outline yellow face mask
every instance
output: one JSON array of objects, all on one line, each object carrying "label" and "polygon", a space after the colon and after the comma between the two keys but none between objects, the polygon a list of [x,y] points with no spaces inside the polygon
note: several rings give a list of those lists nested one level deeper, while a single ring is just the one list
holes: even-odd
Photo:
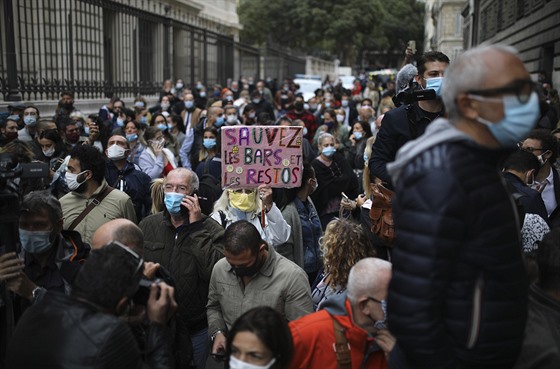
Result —
[{"label": "yellow face mask", "polygon": [[240,210],[244,212],[251,212],[256,210],[256,190],[249,193],[237,192],[233,190],[228,190],[229,198],[229,202],[231,206]]}]

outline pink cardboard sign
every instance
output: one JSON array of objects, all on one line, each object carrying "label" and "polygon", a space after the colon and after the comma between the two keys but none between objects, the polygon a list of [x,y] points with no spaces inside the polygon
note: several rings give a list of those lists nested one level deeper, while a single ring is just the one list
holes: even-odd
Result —
[{"label": "pink cardboard sign", "polygon": [[254,188],[261,184],[265,184],[271,187],[299,187],[301,183],[302,161],[302,127],[278,126],[236,126],[232,127],[221,127],[222,172],[222,188]]}]

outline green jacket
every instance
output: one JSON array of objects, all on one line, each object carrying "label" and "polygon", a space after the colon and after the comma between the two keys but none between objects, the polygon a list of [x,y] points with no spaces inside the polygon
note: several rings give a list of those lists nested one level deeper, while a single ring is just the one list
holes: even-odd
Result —
[{"label": "green jacket", "polygon": [[139,225],[144,234],[144,260],[159,263],[168,269],[176,284],[175,297],[178,304],[177,317],[180,325],[188,327],[191,334],[206,327],[206,306],[208,298],[208,288],[211,274],[215,263],[223,257],[223,248],[222,241],[224,230],[220,225],[212,219],[204,215],[202,220],[191,224],[187,224],[175,229],[171,223],[168,212],[164,211],[147,217]]}]

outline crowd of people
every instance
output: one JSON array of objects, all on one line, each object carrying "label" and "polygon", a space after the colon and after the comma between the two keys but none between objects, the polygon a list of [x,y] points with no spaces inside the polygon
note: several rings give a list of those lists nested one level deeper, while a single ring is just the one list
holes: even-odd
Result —
[{"label": "crowd of people", "polygon": [[[415,59],[408,49],[403,67],[394,80],[382,81],[357,78],[350,90],[329,79],[307,100],[293,81],[240,79],[223,86],[166,81],[153,107],[143,95],[135,98],[131,106],[114,96],[94,114],[83,115],[71,91],[62,92],[54,117],[43,117],[36,106],[14,103],[0,118],[1,196],[18,200],[3,203],[3,212],[15,211],[15,221],[1,223],[6,234],[0,257],[0,361],[8,368],[56,367],[153,368],[205,368],[209,356],[231,368],[554,368],[560,361],[560,203],[560,102],[550,80],[542,75],[534,83],[514,49],[497,45],[469,49],[452,63],[443,52],[429,51]],[[253,188],[222,187],[221,128],[252,125],[303,127],[301,186],[284,189],[262,184]],[[381,219],[397,236],[389,239],[376,231],[380,220],[371,216],[379,206],[374,196],[380,185],[392,194],[392,216]],[[43,177],[26,175],[25,164],[40,162],[47,168]],[[430,99],[415,98],[417,90],[433,90]]]}]

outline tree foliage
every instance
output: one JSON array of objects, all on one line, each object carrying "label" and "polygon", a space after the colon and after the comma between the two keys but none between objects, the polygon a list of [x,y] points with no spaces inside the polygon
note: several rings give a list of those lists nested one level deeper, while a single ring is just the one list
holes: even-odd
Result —
[{"label": "tree foliage", "polygon": [[423,38],[424,4],[415,0],[342,0],[241,0],[237,9],[243,29],[240,36],[242,41],[259,46],[268,42],[306,51],[311,54],[326,52],[334,57],[338,57],[345,65],[353,64],[360,55],[368,51],[387,52],[403,49],[409,39],[416,40],[419,46]]}]

